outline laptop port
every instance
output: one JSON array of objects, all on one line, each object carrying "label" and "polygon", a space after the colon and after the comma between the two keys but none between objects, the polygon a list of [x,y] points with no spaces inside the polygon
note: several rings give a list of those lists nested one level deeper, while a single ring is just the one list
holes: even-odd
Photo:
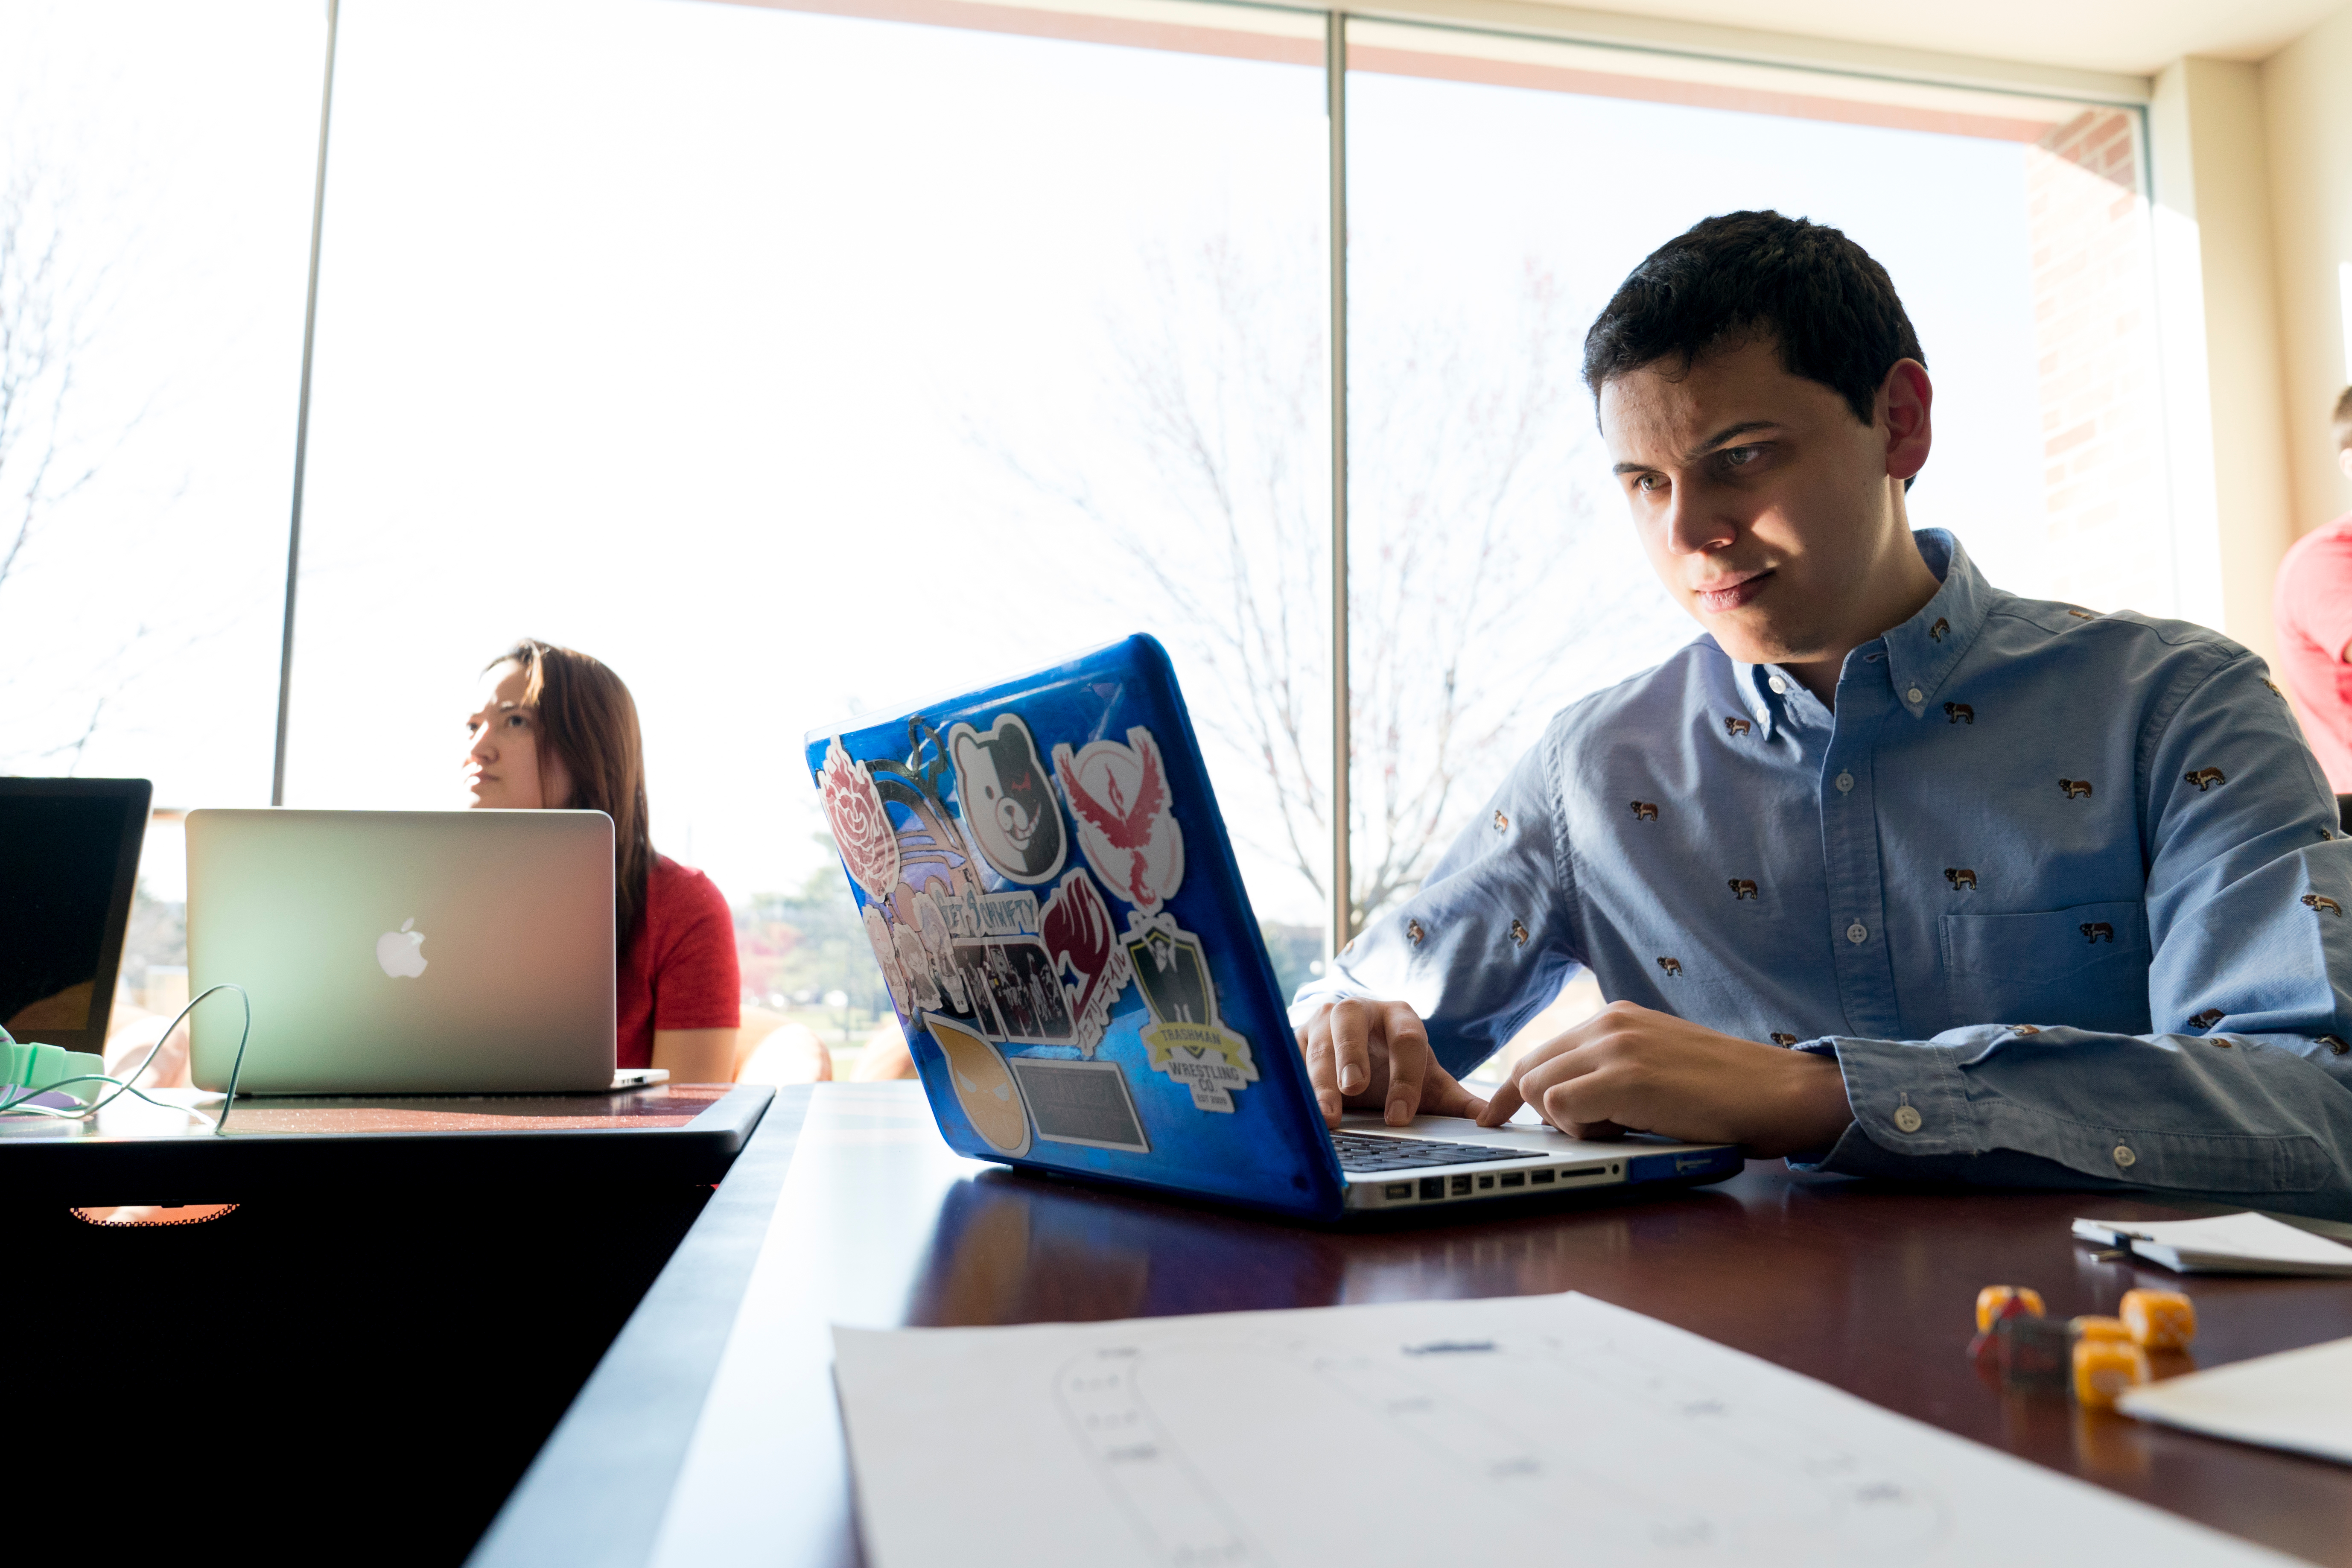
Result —
[{"label": "laptop port", "polygon": [[1491,1175],[1482,1175],[1477,1178],[1477,1184],[1480,1190],[1491,1190],[1496,1184],[1495,1177]]},{"label": "laptop port", "polygon": [[1522,1173],[1503,1173],[1499,1178],[1499,1186],[1506,1188],[1518,1187],[1525,1184],[1526,1177]]},{"label": "laptop port", "polygon": [[1419,1180],[1419,1198],[1423,1201],[1433,1201],[1443,1198],[1445,1194],[1445,1177],[1429,1177]]},{"label": "laptop port", "polygon": [[1467,1175],[1454,1175],[1448,1179],[1450,1184],[1450,1191],[1453,1195],[1465,1195],[1471,1191],[1471,1178]]},{"label": "laptop port", "polygon": [[1384,1198],[1388,1200],[1407,1200],[1412,1197],[1414,1189],[1412,1183],[1391,1183],[1384,1186]]},{"label": "laptop port", "polygon": [[1530,1179],[1531,1184],[1551,1184],[1556,1179],[1556,1172],[1550,1169],[1544,1169],[1531,1173]]}]

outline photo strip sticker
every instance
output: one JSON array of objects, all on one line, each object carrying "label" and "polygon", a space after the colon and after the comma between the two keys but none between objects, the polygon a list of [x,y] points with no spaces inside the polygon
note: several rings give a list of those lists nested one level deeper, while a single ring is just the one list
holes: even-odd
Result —
[{"label": "photo strip sticker", "polygon": [[1247,1039],[1221,1026],[1214,987],[1199,938],[1177,926],[1172,918],[1163,915],[1133,917],[1125,942],[1139,988],[1155,1021],[1139,1032],[1148,1049],[1149,1067],[1189,1087],[1195,1110],[1229,1113],[1235,1110],[1232,1096],[1260,1078]]},{"label": "photo strip sticker", "polygon": [[863,911],[863,922],[894,1006],[902,1017],[911,1016],[913,1011],[908,976],[898,956],[895,932],[886,920],[878,904],[868,903]]},{"label": "photo strip sticker", "polygon": [[1122,944],[1103,895],[1086,868],[1071,869],[1044,908],[1042,918],[1043,937],[1057,974],[1067,973],[1069,1007],[1076,1022],[1076,1042],[1084,1057],[1091,1058],[1106,1034],[1112,1007],[1134,977],[1130,955]]},{"label": "photo strip sticker", "polygon": [[866,763],[851,759],[838,735],[831,739],[824,764],[815,776],[829,827],[849,876],[870,898],[886,898],[900,877],[900,858],[897,834]]},{"label": "photo strip sticker", "polygon": [[1177,892],[1184,869],[1183,845],[1160,752],[1149,729],[1137,725],[1127,731],[1127,743],[1106,740],[1091,742],[1074,753],[1066,743],[1053,749],[1055,773],[1074,816],[1084,853],[1109,889],[1149,916]]},{"label": "photo strip sticker", "polygon": [[1018,1086],[997,1047],[971,1028],[933,1012],[922,1015],[923,1025],[946,1057],[950,1080],[958,1101],[975,1131],[991,1147],[1010,1157],[1028,1153],[1032,1142],[1030,1121]]},{"label": "photo strip sticker", "polygon": [[1066,847],[1060,811],[1031,732],[1018,715],[1004,713],[984,732],[961,722],[950,728],[946,738],[957,781],[959,805],[969,837],[987,865],[1013,882],[1032,886],[1051,881],[1063,868]]}]

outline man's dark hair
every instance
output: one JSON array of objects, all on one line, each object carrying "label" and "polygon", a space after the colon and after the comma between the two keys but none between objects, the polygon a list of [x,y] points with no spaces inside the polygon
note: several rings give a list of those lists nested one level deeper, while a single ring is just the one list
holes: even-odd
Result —
[{"label": "man's dark hair", "polygon": [[1902,358],[1926,363],[1917,336],[1885,269],[1840,230],[1769,211],[1746,211],[1706,218],[1650,254],[1626,279],[1587,333],[1583,375],[1596,399],[1608,380],[1669,360],[1679,374],[1709,353],[1768,338],[1776,342],[1785,370],[1838,391],[1864,424],[1874,424],[1875,396],[1890,369]]},{"label": "man's dark hair", "polygon": [[2352,386],[2347,386],[2336,404],[2332,417],[2333,431],[2338,450],[2352,448]]}]

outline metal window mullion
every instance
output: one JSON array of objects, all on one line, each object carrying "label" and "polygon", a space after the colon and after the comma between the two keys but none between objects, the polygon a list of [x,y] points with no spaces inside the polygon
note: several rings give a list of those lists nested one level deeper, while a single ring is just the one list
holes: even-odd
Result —
[{"label": "metal window mullion", "polygon": [[326,47],[300,373],[281,640],[281,651],[275,734],[271,805],[284,805],[289,742],[291,674],[295,635],[296,600],[307,463],[307,447],[332,97],[341,0],[328,0]]},{"label": "metal window mullion", "polygon": [[1332,805],[1331,946],[1334,954],[1352,938],[1350,843],[1350,724],[1349,614],[1347,203],[1346,165],[1346,13],[1334,10],[1327,16],[1326,55],[1329,207],[1328,217],[1331,481],[1331,597]]}]

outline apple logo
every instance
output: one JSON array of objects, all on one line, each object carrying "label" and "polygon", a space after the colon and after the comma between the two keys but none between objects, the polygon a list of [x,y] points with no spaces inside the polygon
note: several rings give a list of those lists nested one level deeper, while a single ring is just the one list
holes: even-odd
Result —
[{"label": "apple logo", "polygon": [[421,955],[421,944],[425,939],[425,933],[414,931],[415,917],[404,921],[399,931],[384,932],[379,939],[375,950],[378,963],[387,976],[398,978],[415,978],[423,973],[429,963]]}]

